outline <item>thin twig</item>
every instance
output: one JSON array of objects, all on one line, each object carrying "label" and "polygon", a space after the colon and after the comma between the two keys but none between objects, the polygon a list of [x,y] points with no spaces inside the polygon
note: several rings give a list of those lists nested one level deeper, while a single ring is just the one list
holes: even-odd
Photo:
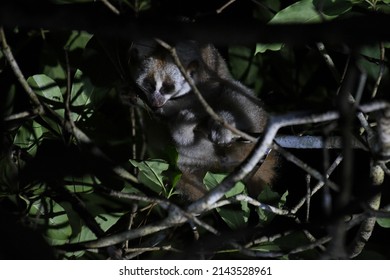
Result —
[{"label": "thin twig", "polygon": [[4,118],[4,122],[13,122],[27,119],[31,119],[39,115],[40,113],[39,107],[30,111],[28,111],[22,112],[7,116]]},{"label": "thin twig", "polygon": [[257,207],[262,210],[278,215],[285,216],[291,216],[290,211],[286,210],[280,209],[271,205],[263,203],[255,199],[243,194],[240,194],[225,200],[222,200],[214,204],[212,209],[217,208],[237,202],[246,202],[252,205]]},{"label": "thin twig", "polygon": [[333,60],[327,51],[324,44],[320,42],[316,44],[318,49],[324,60],[329,69],[330,70],[335,81],[340,82],[341,77],[340,74],[337,69]]},{"label": "thin twig", "polygon": [[307,173],[311,175],[318,180],[325,183],[331,188],[335,191],[339,191],[340,187],[336,184],[328,179],[325,179],[323,175],[318,171],[311,167],[288,151],[279,146],[279,145],[276,144],[272,147],[277,151],[289,161],[293,162],[296,165],[307,172]]},{"label": "thin twig", "polygon": [[381,42],[379,47],[380,49],[380,56],[379,71],[377,79],[376,79],[374,87],[371,94],[371,98],[375,98],[379,87],[382,79],[385,68],[384,66],[385,56],[385,49],[384,44],[385,43]]},{"label": "thin twig", "polygon": [[[309,222],[310,210],[311,195],[310,186],[311,178],[310,174],[306,174],[306,215],[305,220],[307,224]],[[324,182],[325,186],[327,182],[327,179],[325,175],[324,177]]]},{"label": "thin twig", "polygon": [[[373,215],[364,220],[360,226],[358,231],[356,232],[355,237],[353,241],[350,245],[348,249],[349,257],[353,258],[357,256],[361,253],[370,237],[374,229],[376,222],[376,217]],[[371,163],[371,171],[370,169],[371,176],[372,186],[379,186],[383,184],[384,178],[384,172],[380,165],[375,163]],[[364,208],[375,211],[379,209],[381,200],[381,193],[377,193],[374,197],[370,198],[367,202],[367,206]]]},{"label": "thin twig", "polygon": [[120,13],[118,9],[107,0],[101,0],[105,6],[107,6],[109,10],[111,10],[114,14],[119,15],[120,15]]},{"label": "thin twig", "polygon": [[64,121],[65,131],[69,132],[70,136],[68,140],[70,141],[72,136],[74,135],[75,125],[72,118],[71,104],[72,86],[72,82],[71,71],[68,52],[66,49],[65,52],[66,74],[66,79],[67,83],[64,100],[64,106],[65,112]]},{"label": "thin twig", "polygon": [[222,13],[224,9],[225,9],[236,1],[237,0],[229,0],[229,2],[228,2],[218,9],[216,10],[217,14],[218,14]]},{"label": "thin twig", "polygon": [[[329,168],[326,173],[326,177],[329,178],[329,177],[340,163],[341,163],[342,159],[342,155],[339,155],[332,164]],[[306,201],[306,197],[303,197],[296,205],[296,206],[291,209],[291,213],[294,214],[303,206]],[[317,184],[313,189],[311,192],[311,196],[312,196],[317,192],[324,186],[324,182],[322,181],[321,181],[317,183]]]}]

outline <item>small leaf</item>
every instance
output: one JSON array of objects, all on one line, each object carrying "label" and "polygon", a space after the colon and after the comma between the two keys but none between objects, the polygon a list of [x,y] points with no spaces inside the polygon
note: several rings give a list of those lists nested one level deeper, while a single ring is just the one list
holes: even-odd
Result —
[{"label": "small leaf", "polygon": [[29,154],[33,156],[35,155],[38,147],[42,140],[44,132],[44,128],[38,123],[34,121],[30,121],[32,122],[27,122],[22,126],[20,127],[15,135],[14,140],[14,145],[18,146],[23,149],[26,149]]},{"label": "small leaf", "polygon": [[[92,37],[92,35],[86,32],[74,31],[72,31],[67,43],[66,42],[65,48],[70,51],[73,51],[77,49],[85,49],[86,46],[89,41]],[[91,0],[87,0],[89,1]]]},{"label": "small leaf", "polygon": [[[281,196],[276,192],[272,191],[270,187],[266,187],[261,193],[258,198],[258,200],[264,203],[272,205],[276,205],[280,208],[285,204],[287,195],[288,195],[288,192],[286,192]],[[260,208],[257,208],[256,210],[260,219],[261,220],[263,224],[269,223],[275,216],[276,215],[268,211],[266,211]]]},{"label": "small leaf", "polygon": [[313,0],[302,0],[293,4],[278,12],[271,20],[268,24],[291,23],[314,23],[323,21],[325,19],[329,20],[335,18],[335,16],[326,16],[322,15],[318,12],[313,4]]},{"label": "small leaf", "polygon": [[278,51],[282,48],[283,44],[282,43],[264,44],[260,44],[260,43],[256,45],[256,49],[255,54],[259,53],[263,53],[267,51],[267,50],[274,51]]},{"label": "small leaf", "polygon": [[161,190],[165,188],[164,181],[163,182],[164,176],[161,174],[165,171],[168,170],[169,166],[165,161],[159,160],[153,160],[138,162],[134,160],[130,160],[131,164],[139,169],[139,173],[138,178],[143,184],[152,190],[157,193],[161,193]]},{"label": "small leaf", "polygon": [[[267,24],[274,24],[297,23],[314,23],[323,21],[324,19],[329,20],[334,18],[336,16],[322,15],[318,12],[313,4],[313,0],[301,0],[279,11]],[[259,44],[256,46],[256,50],[255,54],[259,53],[263,53],[268,50],[273,51],[278,51],[282,48],[283,44],[279,43],[274,43],[272,44]]]},{"label": "small leaf", "polygon": [[[203,182],[208,190],[210,190],[214,188],[219,184],[223,181],[222,180],[227,176],[224,174],[216,174],[208,172],[205,176]],[[225,197],[228,198],[244,192],[245,191],[245,187],[243,183],[239,182],[232,188],[232,189],[225,193]]]},{"label": "small leaf", "polygon": [[94,90],[87,91],[85,90],[83,77],[83,73],[79,70],[77,70],[74,76],[74,82],[72,86],[71,98],[71,102],[72,106],[84,106],[88,105],[91,101],[91,95],[93,91]]},{"label": "small leaf", "polygon": [[[61,116],[64,117],[65,112],[63,102],[63,97],[60,89],[54,80],[47,76],[43,74],[39,74],[28,78],[28,82],[36,94],[48,100],[48,104]],[[51,119],[43,115],[43,118],[49,126],[48,129],[53,130],[61,134],[61,129],[60,125],[56,123]]]},{"label": "small leaf", "polygon": [[[381,66],[379,65],[378,61],[380,61],[380,44],[378,43],[376,44],[371,45],[373,46],[366,46],[361,49],[360,53],[364,56],[362,59],[358,60],[359,66],[362,67],[369,77],[376,79],[378,76],[381,70]],[[383,73],[384,77],[388,72],[388,68],[387,67],[383,67]]]},{"label": "small leaf", "polygon": [[384,228],[390,228],[390,218],[377,218],[377,220],[376,220],[379,226],[383,227]]},{"label": "small leaf", "polygon": [[43,224],[47,221],[48,226],[45,235],[48,241],[53,245],[61,245],[69,242],[72,233],[72,229],[69,222],[69,219],[63,207],[59,204],[53,200],[49,198],[45,198],[44,200],[35,201],[32,205],[30,209],[30,215],[37,217],[36,219],[40,219]]},{"label": "small leaf", "polygon": [[[250,210],[247,202],[243,201],[236,205],[230,205],[216,209],[218,213],[227,225],[232,229],[236,229],[244,227],[248,221],[249,215]],[[215,188],[227,175],[221,174],[215,174],[208,172],[204,178],[203,182],[208,190]],[[235,196],[239,194],[245,193],[245,186],[239,181],[232,189],[225,193],[225,197],[227,198]]]}]

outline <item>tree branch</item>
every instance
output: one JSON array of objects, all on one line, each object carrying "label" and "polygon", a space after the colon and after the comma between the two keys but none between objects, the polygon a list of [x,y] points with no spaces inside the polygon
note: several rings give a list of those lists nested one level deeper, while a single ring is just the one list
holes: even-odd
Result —
[{"label": "tree branch", "polygon": [[[204,18],[198,18],[196,22],[188,22],[172,21],[163,17],[160,13],[154,13],[150,16],[124,14],[120,15],[115,14],[101,3],[94,3],[79,5],[57,5],[49,3],[42,4],[34,2],[13,0],[13,1],[0,1],[0,24],[9,27],[32,28],[40,28],[52,30],[84,30],[90,33],[111,38],[113,37],[134,40],[147,37],[152,38],[161,38],[168,41],[176,41],[190,38],[200,42],[213,42],[217,44],[238,44],[269,43],[304,44],[320,42],[334,44],[345,43],[351,45],[369,44],[375,42],[388,40],[390,33],[389,28],[378,28],[378,26],[390,26],[390,15],[371,12],[365,15],[345,18],[321,23],[299,24],[280,24],[268,25],[251,19],[227,20]],[[359,30],[359,36],[356,36],[356,30]]]}]

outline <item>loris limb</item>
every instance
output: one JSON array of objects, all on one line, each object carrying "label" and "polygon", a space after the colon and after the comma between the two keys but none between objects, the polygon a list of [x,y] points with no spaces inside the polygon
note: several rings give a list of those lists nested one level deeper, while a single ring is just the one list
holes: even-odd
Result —
[{"label": "loris limb", "polygon": [[[215,120],[211,120],[210,131],[210,137],[211,141],[215,143],[220,145],[224,145],[232,143],[237,136],[229,129],[222,124],[217,123]],[[232,113],[228,111],[221,111],[217,112],[222,119],[227,123],[232,126],[236,126],[235,118],[234,117]]]}]

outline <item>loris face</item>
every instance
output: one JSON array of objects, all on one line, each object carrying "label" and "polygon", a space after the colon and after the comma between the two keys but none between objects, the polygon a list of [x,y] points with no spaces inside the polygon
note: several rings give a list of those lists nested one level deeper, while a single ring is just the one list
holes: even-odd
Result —
[{"label": "loris face", "polygon": [[171,99],[177,98],[190,92],[191,88],[177,66],[169,59],[161,59],[153,56],[144,59],[140,64],[133,77],[138,86],[144,93],[147,98],[149,105],[154,109],[161,108],[165,103]]}]

